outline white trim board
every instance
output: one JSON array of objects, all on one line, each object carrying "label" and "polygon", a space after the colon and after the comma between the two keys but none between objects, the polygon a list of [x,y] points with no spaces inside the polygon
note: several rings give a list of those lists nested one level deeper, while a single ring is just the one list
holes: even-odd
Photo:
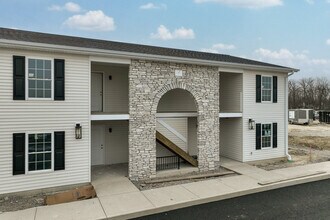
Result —
[{"label": "white trim board", "polygon": [[188,113],[190,112],[186,113],[156,113],[156,117],[159,118],[168,118],[183,117],[196,117],[199,115],[195,112]]},{"label": "white trim board", "polygon": [[91,114],[90,116],[90,120],[92,121],[96,121],[113,120],[128,120],[129,118],[129,114]]},{"label": "white trim board", "polygon": [[222,118],[238,118],[242,117],[242,113],[219,113],[219,117]]}]

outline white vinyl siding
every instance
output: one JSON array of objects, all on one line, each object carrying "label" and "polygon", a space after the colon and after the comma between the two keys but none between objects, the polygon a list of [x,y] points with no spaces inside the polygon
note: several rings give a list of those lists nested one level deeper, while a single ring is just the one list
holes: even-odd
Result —
[{"label": "white vinyl siding", "polygon": [[[245,71],[243,75],[243,109],[244,107],[243,116],[243,162],[250,161],[261,160],[275,158],[285,157],[285,124],[286,118],[285,103],[287,100],[285,96],[285,74],[270,73],[254,71]],[[266,123],[277,122],[277,148],[266,148],[262,150],[256,150],[256,130],[248,130],[248,122],[249,118],[253,119],[258,123],[264,124]],[[257,73],[259,75],[272,77],[273,75],[278,77],[278,103],[263,103],[256,105],[255,101],[256,99],[256,94],[255,90],[256,86],[256,77]]]},{"label": "white vinyl siding", "polygon": [[[90,72],[89,57],[56,53],[35,52],[9,49],[9,50],[1,48],[0,53],[0,145],[0,194],[28,190],[89,182],[90,180],[90,155],[89,118],[90,108],[89,99],[90,95],[89,90],[89,82]],[[29,57],[49,57],[65,59],[65,101],[39,100],[13,100],[13,55]],[[46,131],[65,131],[65,170],[42,173],[36,173],[32,175],[12,175],[13,143],[13,133],[43,133]],[[79,140],[75,139],[74,127],[77,122],[82,124],[83,139]]]},{"label": "white vinyl siding", "polygon": [[234,73],[220,73],[220,85],[219,89],[220,105],[220,112],[229,113],[242,112],[242,84],[243,78],[242,74]]},{"label": "white vinyl siding", "polygon": [[226,119],[220,119],[220,156],[224,156],[238,161],[242,161],[243,159],[243,144],[242,140],[243,136],[242,131],[242,118],[230,118]]}]

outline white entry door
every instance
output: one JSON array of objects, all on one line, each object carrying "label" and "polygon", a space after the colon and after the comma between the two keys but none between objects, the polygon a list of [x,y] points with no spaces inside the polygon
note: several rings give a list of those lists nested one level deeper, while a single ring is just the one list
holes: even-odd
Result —
[{"label": "white entry door", "polygon": [[101,112],[103,108],[103,74],[101,73],[92,73],[92,77],[91,82],[92,80],[91,87],[91,111],[94,112]]},{"label": "white entry door", "polygon": [[104,137],[104,133],[105,131],[103,126],[98,126],[94,125],[96,126],[92,126],[91,136],[92,140],[91,147],[91,152],[92,156],[91,161],[92,165],[101,165],[105,164],[105,154]]}]

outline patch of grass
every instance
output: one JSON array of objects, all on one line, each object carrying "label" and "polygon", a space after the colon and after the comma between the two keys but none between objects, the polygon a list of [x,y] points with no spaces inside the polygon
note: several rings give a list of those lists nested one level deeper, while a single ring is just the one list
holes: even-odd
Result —
[{"label": "patch of grass", "polygon": [[301,136],[303,137],[295,136],[289,136],[289,145],[294,146],[301,147],[306,147],[319,150],[330,150],[330,137],[312,136]]}]

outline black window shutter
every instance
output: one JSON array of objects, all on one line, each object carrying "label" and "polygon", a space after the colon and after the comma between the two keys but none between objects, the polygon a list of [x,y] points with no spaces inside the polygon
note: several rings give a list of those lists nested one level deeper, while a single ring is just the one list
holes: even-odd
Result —
[{"label": "black window shutter", "polygon": [[54,62],[54,100],[65,100],[65,60],[59,59],[55,59]]},{"label": "black window shutter", "polygon": [[25,174],[25,133],[14,133],[13,136],[13,175]]},{"label": "black window shutter", "polygon": [[65,168],[65,132],[63,131],[59,132],[54,132],[54,165],[54,170],[64,170]]},{"label": "black window shutter", "polygon": [[256,75],[256,101],[257,103],[261,103],[261,75]]},{"label": "black window shutter", "polygon": [[260,150],[261,148],[261,125],[262,124],[258,123],[256,125],[256,150]]},{"label": "black window shutter", "polygon": [[13,100],[25,100],[25,57],[23,56],[13,56]]},{"label": "black window shutter", "polygon": [[277,103],[278,86],[278,81],[277,83],[278,79],[277,81],[277,76],[273,76],[273,103]]},{"label": "black window shutter", "polygon": [[272,131],[273,139],[273,148],[277,148],[277,123],[273,123],[273,133]]}]

